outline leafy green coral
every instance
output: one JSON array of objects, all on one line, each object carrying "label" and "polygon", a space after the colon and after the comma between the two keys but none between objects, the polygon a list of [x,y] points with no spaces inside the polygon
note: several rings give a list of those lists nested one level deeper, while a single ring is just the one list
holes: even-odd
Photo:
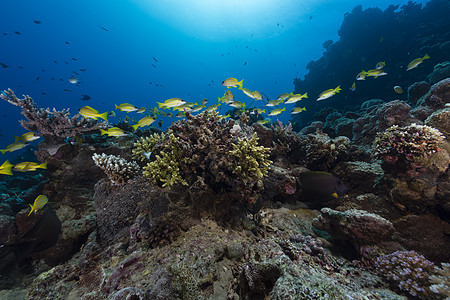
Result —
[{"label": "leafy green coral", "polygon": [[[180,166],[188,161],[188,159],[184,157],[182,148],[178,145],[179,138],[175,137],[172,132],[166,134],[162,133],[160,135],[156,134],[152,135],[153,141],[165,141],[164,147],[161,151],[154,161],[149,162],[144,168],[143,176],[152,180],[156,184],[162,184],[162,187],[172,187],[174,184],[179,183],[186,185],[188,184],[183,178],[180,171]],[[151,149],[154,150],[155,146]]]},{"label": "leafy green coral", "polygon": [[154,152],[155,148],[166,140],[172,132],[169,128],[167,134],[163,133],[159,134],[155,133],[149,137],[141,137],[141,139],[135,143],[134,142],[134,147],[135,147],[132,151],[133,158],[139,160],[144,161],[149,159],[151,153]]},{"label": "leafy green coral", "polygon": [[269,166],[272,162],[269,158],[270,149],[263,146],[258,146],[258,138],[255,132],[251,139],[239,139],[238,143],[232,145],[234,149],[228,152],[235,159],[235,163],[233,167],[232,172],[237,175],[240,179],[246,183],[252,180],[259,181],[268,174]]}]

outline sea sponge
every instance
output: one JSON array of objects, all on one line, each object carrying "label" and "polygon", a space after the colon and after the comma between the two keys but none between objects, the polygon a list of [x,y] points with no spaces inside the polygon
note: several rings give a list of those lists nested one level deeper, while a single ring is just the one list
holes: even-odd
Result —
[{"label": "sea sponge", "polygon": [[270,156],[270,149],[263,146],[258,146],[258,138],[255,132],[251,139],[239,139],[238,143],[233,145],[233,150],[229,151],[229,154],[234,157],[234,161],[235,163],[232,172],[238,176],[240,180],[246,183],[251,180],[258,181],[268,175],[269,165],[273,162],[267,158]]},{"label": "sea sponge", "polygon": [[129,162],[119,156],[109,155],[104,154],[106,153],[99,154],[95,153],[92,157],[96,165],[102,169],[106,174],[113,184],[122,184],[127,182],[132,179],[140,173],[140,167],[135,161]]}]

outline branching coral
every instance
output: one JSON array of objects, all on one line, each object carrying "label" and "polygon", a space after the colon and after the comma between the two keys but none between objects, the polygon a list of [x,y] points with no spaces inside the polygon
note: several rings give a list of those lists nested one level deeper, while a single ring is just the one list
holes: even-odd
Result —
[{"label": "branching coral", "polygon": [[0,95],[1,98],[13,105],[21,107],[22,111],[22,115],[28,120],[20,120],[21,126],[27,130],[38,132],[46,138],[53,137],[64,138],[71,137],[107,127],[107,123],[105,122],[98,123],[97,120],[83,118],[78,114],[73,117],[70,117],[69,109],[64,109],[58,112],[54,107],[52,112],[50,109],[38,108],[36,104],[31,97],[25,95],[23,99],[18,99],[12,90],[8,89],[7,91],[3,91]]},{"label": "branching coral", "polygon": [[151,179],[155,184],[162,184],[162,187],[171,187],[178,182],[187,186],[187,182],[182,178],[180,167],[188,161],[183,152],[179,144],[179,139],[171,132],[168,134],[161,133],[161,135],[154,134],[147,145],[149,150],[153,151],[158,143],[163,143],[163,147],[158,155],[154,156],[157,158],[153,161],[148,163],[144,168],[144,176]]},{"label": "branching coral", "polygon": [[134,143],[134,149],[132,150],[133,158],[143,161],[149,160],[152,153],[154,153],[157,148],[161,151],[164,147],[165,143],[170,142],[170,137],[173,132],[169,128],[167,133],[160,133],[162,134],[155,133],[149,137],[143,137],[138,141]]},{"label": "branching coral", "polygon": [[413,251],[396,251],[394,253],[377,258],[375,262],[378,271],[389,280],[397,284],[399,289],[407,292],[413,296],[422,299],[435,299],[439,298],[430,289],[430,277],[436,273],[434,264],[426,259],[425,257]]},{"label": "branching coral", "polygon": [[394,164],[398,161],[405,163],[410,168],[414,168],[421,165],[426,157],[440,150],[438,144],[443,141],[444,137],[440,131],[432,127],[424,125],[413,124],[405,127],[398,127],[396,124],[390,127],[376,136],[373,146],[373,153],[376,157],[383,158],[385,162]]},{"label": "branching coral", "polygon": [[270,151],[270,149],[263,146],[258,146],[258,138],[255,132],[251,139],[239,139],[238,144],[232,144],[233,148],[229,153],[230,155],[234,157],[234,165],[232,171],[235,174],[245,183],[252,180],[257,181],[268,175],[269,165],[273,162],[268,159]]},{"label": "branching coral", "polygon": [[448,298],[445,299],[450,299],[450,264],[448,263],[442,263],[442,268],[437,268],[437,275],[434,275],[430,277],[430,279],[433,284],[429,289],[435,293],[439,293]]},{"label": "branching coral", "polygon": [[92,157],[96,165],[102,169],[106,174],[113,184],[122,184],[127,182],[132,179],[139,174],[140,168],[136,162],[129,162],[119,156],[109,155],[104,154],[106,153],[100,154],[95,153]]}]

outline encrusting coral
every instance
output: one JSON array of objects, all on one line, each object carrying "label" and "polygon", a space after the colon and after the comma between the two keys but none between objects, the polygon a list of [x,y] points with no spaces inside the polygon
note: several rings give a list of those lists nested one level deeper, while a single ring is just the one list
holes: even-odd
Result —
[{"label": "encrusting coral", "polygon": [[106,153],[99,154],[95,153],[92,157],[96,165],[102,169],[114,185],[115,184],[122,184],[127,182],[132,179],[139,174],[140,170],[139,165],[135,162],[129,162],[119,156],[109,155],[104,154]]},{"label": "encrusting coral", "polygon": [[54,137],[61,138],[72,137],[97,130],[107,127],[108,123],[86,118],[82,117],[78,114],[73,117],[70,117],[69,109],[64,109],[58,112],[54,107],[52,112],[50,109],[38,108],[36,104],[31,97],[25,95],[23,99],[19,99],[10,88],[0,94],[0,98],[8,102],[13,105],[21,107],[22,111],[22,115],[28,120],[19,120],[21,126],[27,130],[38,132],[46,138]]},{"label": "encrusting coral", "polygon": [[233,149],[228,153],[233,156],[235,163],[232,172],[238,176],[240,180],[246,183],[251,180],[258,181],[268,175],[269,165],[273,162],[268,159],[270,151],[270,149],[263,146],[258,146],[258,138],[255,132],[251,139],[239,139],[238,144],[232,144]]}]

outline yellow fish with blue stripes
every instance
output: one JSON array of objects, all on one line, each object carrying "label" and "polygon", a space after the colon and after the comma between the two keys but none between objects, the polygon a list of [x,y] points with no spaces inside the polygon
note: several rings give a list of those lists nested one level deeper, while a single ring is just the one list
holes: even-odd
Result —
[{"label": "yellow fish with blue stripes", "polygon": [[30,204],[31,210],[28,216],[34,211],[36,213],[39,209],[43,208],[48,201],[48,197],[44,195],[39,195],[35,200],[33,205]]}]

